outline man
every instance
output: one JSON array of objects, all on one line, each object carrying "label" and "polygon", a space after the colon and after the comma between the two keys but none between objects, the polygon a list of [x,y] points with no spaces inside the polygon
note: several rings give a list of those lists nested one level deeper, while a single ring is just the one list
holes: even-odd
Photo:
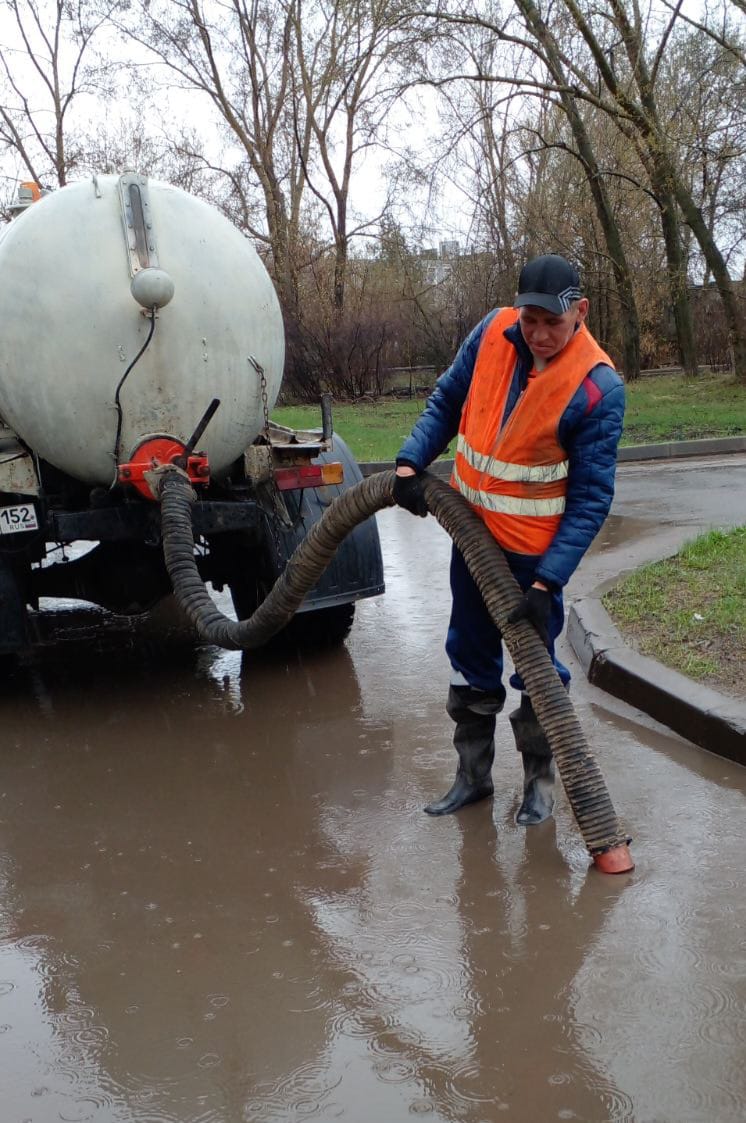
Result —
[{"label": "man", "polygon": [[[569,685],[570,673],[555,656],[554,645],[564,625],[562,590],[604,521],[612,501],[617,447],[623,424],[624,389],[611,361],[584,325],[589,304],[581,291],[577,270],[561,255],[547,254],[528,262],[521,271],[514,307],[494,310],[467,337],[450,368],[443,374],[396,460],[395,502],[417,515],[427,515],[420,474],[459,434],[451,483],[460,490],[500,544],[524,595],[510,619],[529,618],[545,642],[562,681]],[[459,552],[454,547],[451,564],[452,610],[445,647],[452,666],[447,711],[455,723],[454,744],[460,760],[452,789],[424,809],[431,815],[444,815],[493,794],[492,771],[496,717],[505,703],[501,638]],[[554,761],[520,677],[514,673],[509,683],[522,692],[519,707],[509,715],[524,767],[523,800],[516,819],[524,826],[541,822],[553,813]]]}]

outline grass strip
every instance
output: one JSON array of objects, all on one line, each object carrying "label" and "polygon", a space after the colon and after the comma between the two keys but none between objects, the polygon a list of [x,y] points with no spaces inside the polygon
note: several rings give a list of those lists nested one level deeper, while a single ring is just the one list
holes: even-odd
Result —
[{"label": "grass strip", "polygon": [[645,377],[626,386],[627,400],[622,444],[628,445],[724,436],[740,435],[746,432],[746,386],[737,382],[731,375],[705,374],[690,378],[678,374]]},{"label": "grass strip", "polygon": [[[344,439],[350,447],[356,459],[361,462],[393,460],[425,405],[425,399],[402,399],[385,398],[363,403],[335,403],[333,407],[333,418],[334,428]],[[275,407],[271,417],[281,424],[301,429],[321,426],[320,408],[312,406]],[[446,459],[453,455],[452,449],[443,454]]]},{"label": "grass strip", "polygon": [[641,568],[627,577],[603,598],[604,605],[625,638],[631,639],[639,651],[693,678],[740,697],[746,697],[746,526],[729,531],[713,530],[686,544],[676,556]]},{"label": "grass strip", "polygon": [[[746,434],[746,385],[739,384],[729,375],[705,374],[694,378],[672,375],[649,376],[627,385],[627,404],[622,444],[630,445],[666,441]],[[333,412],[335,430],[344,438],[359,461],[390,461],[394,458],[425,404],[425,398],[383,398],[359,403],[334,403]],[[282,406],[272,410],[272,417],[280,423],[295,428],[321,427],[320,406]],[[442,454],[447,458],[453,455],[453,446]]]}]

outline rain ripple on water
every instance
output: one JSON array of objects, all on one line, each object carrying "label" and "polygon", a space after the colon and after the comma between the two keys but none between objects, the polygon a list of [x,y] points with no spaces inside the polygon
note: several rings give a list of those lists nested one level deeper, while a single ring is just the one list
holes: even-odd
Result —
[{"label": "rain ripple on water", "polygon": [[343,1110],[329,1102],[329,1097],[341,1081],[341,1076],[333,1078],[322,1064],[307,1063],[274,1084],[258,1084],[253,1091],[253,1099],[246,1105],[246,1116],[254,1123],[317,1117],[325,1120],[336,1118]]}]

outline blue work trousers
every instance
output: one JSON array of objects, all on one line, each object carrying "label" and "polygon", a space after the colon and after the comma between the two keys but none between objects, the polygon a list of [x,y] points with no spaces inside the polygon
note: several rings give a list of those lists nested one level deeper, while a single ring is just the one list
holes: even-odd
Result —
[{"label": "blue work trousers", "polygon": [[[450,577],[452,594],[452,609],[446,641],[446,651],[453,668],[462,674],[469,685],[485,691],[498,691],[502,685],[503,663],[502,636],[489,614],[481,594],[471,576],[460,552],[454,547],[452,553]],[[554,644],[564,625],[564,609],[561,589],[552,594],[552,609],[548,627],[550,642],[548,650],[564,685],[570,681],[570,671],[555,657]],[[506,551],[505,555],[511,570],[522,590],[528,589],[533,582],[539,556],[513,554]],[[510,676],[510,685],[519,691],[524,689],[523,680],[515,673]]]}]

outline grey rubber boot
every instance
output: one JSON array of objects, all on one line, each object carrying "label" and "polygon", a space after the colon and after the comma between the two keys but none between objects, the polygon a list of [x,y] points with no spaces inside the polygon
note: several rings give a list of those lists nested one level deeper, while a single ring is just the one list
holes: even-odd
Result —
[{"label": "grey rubber boot", "polygon": [[459,757],[459,763],[453,785],[442,798],[427,805],[424,809],[429,815],[443,815],[451,813],[466,805],[491,796],[494,790],[491,774],[495,751],[494,734],[497,714],[502,710],[505,699],[505,691],[501,687],[499,692],[490,693],[465,686],[450,685],[446,711],[456,723],[453,741]]},{"label": "grey rubber boot", "polygon": [[521,694],[521,705],[509,715],[518,751],[522,753],[524,770],[524,796],[515,821],[522,825],[533,825],[543,822],[552,815],[554,805],[553,788],[555,777],[555,767],[551,749],[534,711],[528,693]]}]

